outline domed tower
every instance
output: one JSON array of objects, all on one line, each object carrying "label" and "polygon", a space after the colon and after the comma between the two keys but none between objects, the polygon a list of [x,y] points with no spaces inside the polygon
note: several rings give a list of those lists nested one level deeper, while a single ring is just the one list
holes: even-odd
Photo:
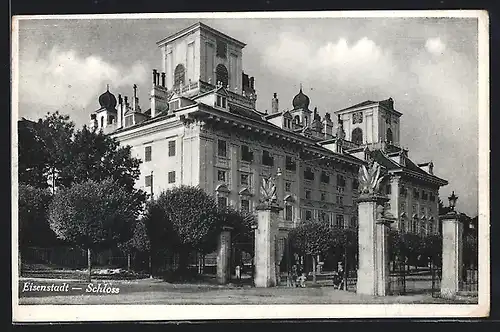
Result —
[{"label": "domed tower", "polygon": [[107,89],[104,93],[100,95],[98,100],[100,105],[100,108],[91,114],[91,128],[103,129],[109,126],[116,124],[117,118],[117,112],[116,108],[117,104],[117,100],[115,96],[109,91],[109,86],[108,84]]},{"label": "domed tower", "polygon": [[312,111],[309,110],[310,98],[302,92],[302,84],[300,87],[299,93],[293,98],[292,103],[293,108],[290,112],[293,118],[293,122],[295,126],[304,127],[309,127],[311,123],[311,117]]}]

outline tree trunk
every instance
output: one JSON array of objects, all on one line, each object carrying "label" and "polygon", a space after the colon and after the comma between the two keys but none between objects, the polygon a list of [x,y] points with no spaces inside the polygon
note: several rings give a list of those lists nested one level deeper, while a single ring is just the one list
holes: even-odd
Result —
[{"label": "tree trunk", "polygon": [[127,255],[127,270],[130,271],[131,269],[131,255],[129,252]]},{"label": "tree trunk", "polygon": [[91,280],[91,264],[92,266],[91,261],[91,249],[89,248],[87,249],[88,263],[87,261],[88,265],[88,281],[90,284]]},{"label": "tree trunk", "polygon": [[150,251],[149,256],[149,269],[150,279],[152,279],[153,278],[152,273],[152,255]]},{"label": "tree trunk", "polygon": [[316,257],[315,255],[311,255],[312,259],[313,275],[313,284],[317,283],[316,282]]}]

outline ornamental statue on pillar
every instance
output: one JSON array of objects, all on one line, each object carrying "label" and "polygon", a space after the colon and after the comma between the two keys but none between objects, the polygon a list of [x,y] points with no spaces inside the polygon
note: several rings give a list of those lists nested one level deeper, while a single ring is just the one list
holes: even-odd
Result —
[{"label": "ornamental statue on pillar", "polygon": [[370,195],[378,195],[380,191],[380,185],[382,181],[385,177],[385,175],[381,175],[381,169],[380,164],[373,160],[374,159],[369,159],[368,163],[369,169],[363,164],[359,171],[359,176],[360,194],[369,196]]}]

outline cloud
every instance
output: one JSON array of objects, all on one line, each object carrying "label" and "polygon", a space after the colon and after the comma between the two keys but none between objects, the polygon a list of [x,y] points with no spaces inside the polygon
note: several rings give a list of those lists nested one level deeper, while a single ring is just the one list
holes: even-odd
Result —
[{"label": "cloud", "polygon": [[446,49],[446,45],[443,43],[439,37],[435,38],[430,38],[426,40],[425,47],[428,52],[432,54],[437,55],[443,54]]},{"label": "cloud", "polygon": [[361,82],[365,85],[378,85],[383,81],[387,81],[395,71],[395,65],[391,53],[384,49],[368,38],[364,37],[351,44],[344,38],[340,38],[335,42],[329,42],[318,46],[312,45],[309,41],[288,33],[282,33],[277,42],[267,47],[262,56],[265,65],[275,71],[303,80],[318,80],[329,83],[333,82],[355,86]]},{"label": "cloud", "polygon": [[135,62],[129,67],[108,63],[98,56],[91,55],[85,57],[72,50],[62,50],[54,48],[44,54],[34,52],[20,60],[19,87],[19,99],[21,103],[38,106],[54,111],[59,110],[66,114],[71,110],[86,110],[85,120],[90,112],[98,107],[97,98],[106,88],[108,83],[112,92],[123,86],[142,83],[146,81],[147,74],[145,66],[139,62]]}]

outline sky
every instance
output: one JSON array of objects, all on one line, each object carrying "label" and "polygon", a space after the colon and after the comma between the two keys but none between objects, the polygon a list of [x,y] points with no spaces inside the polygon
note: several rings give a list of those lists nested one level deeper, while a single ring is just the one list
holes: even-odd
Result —
[{"label": "sky", "polygon": [[99,108],[98,98],[105,90],[108,83],[111,93],[132,96],[132,85],[137,84],[141,109],[149,109],[148,94],[152,86],[152,69],[161,69],[161,54],[156,42],[190,25],[200,21],[247,44],[243,51],[243,71],[256,79],[257,110],[270,110],[273,93],[278,93],[280,109],[291,108],[291,101],[302,83],[304,93],[311,97],[310,109],[316,107],[321,116],[366,100],[381,100],[393,97],[395,109],[401,112],[401,145],[409,149],[409,157],[417,163],[433,161],[435,175],[448,180],[449,184],[440,190],[440,198],[447,204],[447,197],[453,189],[459,197],[456,209],[476,217],[478,209],[478,23],[476,18],[339,18],[258,18],[252,19],[232,18],[90,19],[39,19],[21,20],[19,24],[19,92],[18,116],[35,120],[50,112],[68,114],[78,127],[89,122],[91,112]]}]

